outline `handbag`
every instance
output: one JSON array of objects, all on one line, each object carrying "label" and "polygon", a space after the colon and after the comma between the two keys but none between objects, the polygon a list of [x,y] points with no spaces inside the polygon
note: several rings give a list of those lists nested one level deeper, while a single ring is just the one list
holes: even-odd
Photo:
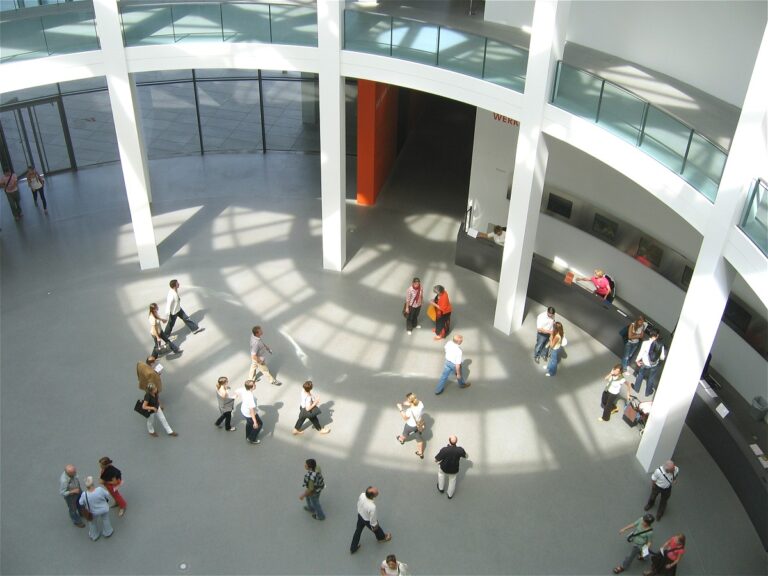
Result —
[{"label": "handbag", "polygon": [[421,418],[416,421],[416,427],[418,432],[421,433],[425,430],[426,426],[425,422],[423,418]]},{"label": "handbag", "polygon": [[79,509],[81,517],[90,522],[93,518],[93,514],[90,510],[89,499],[88,501],[87,491],[85,492],[86,504],[87,507],[84,508],[82,507]]},{"label": "handbag", "polygon": [[403,306],[402,313],[403,316],[406,317],[408,316],[408,305],[406,301]]},{"label": "handbag", "polygon": [[150,418],[148,417],[152,414],[149,410],[145,410],[143,407],[143,399],[140,399],[135,402],[134,410],[145,418]]},{"label": "handbag", "polygon": [[301,416],[308,419],[316,417],[322,413],[322,411],[319,407],[315,406],[310,410],[306,410],[302,405],[301,410]]}]

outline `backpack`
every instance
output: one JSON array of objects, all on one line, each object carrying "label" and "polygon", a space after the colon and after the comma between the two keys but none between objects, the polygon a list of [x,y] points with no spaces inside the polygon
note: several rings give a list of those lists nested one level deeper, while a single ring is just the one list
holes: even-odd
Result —
[{"label": "backpack", "polygon": [[610,287],[610,291],[608,295],[605,300],[610,303],[612,303],[616,296],[616,284],[612,277],[605,273],[604,276],[608,281]]},{"label": "backpack", "polygon": [[325,487],[324,478],[322,474],[319,470],[315,470],[313,481],[313,490],[315,494],[319,494]]},{"label": "backpack", "polygon": [[655,364],[659,361],[663,347],[663,345],[656,339],[651,345],[649,351],[649,358],[651,363]]}]

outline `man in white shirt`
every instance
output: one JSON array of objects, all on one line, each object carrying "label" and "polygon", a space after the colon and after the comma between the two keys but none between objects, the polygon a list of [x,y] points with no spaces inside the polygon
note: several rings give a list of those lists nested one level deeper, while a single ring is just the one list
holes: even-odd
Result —
[{"label": "man in white shirt", "polygon": [[455,373],[460,389],[468,388],[471,384],[465,381],[462,374],[462,367],[463,353],[460,346],[463,342],[463,336],[457,333],[445,346],[445,362],[442,374],[435,390],[435,394],[438,395],[442,393],[446,383],[451,373]]},{"label": "man in white shirt", "polygon": [[540,357],[546,355],[545,351],[554,328],[555,318],[555,307],[548,307],[545,311],[538,315],[536,320],[537,330],[536,342],[534,350],[534,360],[538,365]]},{"label": "man in white shirt", "polygon": [[169,338],[177,318],[181,318],[189,329],[195,334],[197,334],[205,330],[205,328],[200,328],[184,311],[180,305],[180,296],[178,292],[180,285],[178,280],[174,279],[169,282],[170,289],[167,296],[166,305],[166,314],[168,320],[164,333]]},{"label": "man in white shirt", "polygon": [[262,421],[257,412],[257,406],[256,399],[254,395],[255,381],[251,380],[246,380],[243,387],[236,392],[241,399],[241,403],[240,410],[246,424],[245,434],[247,442],[251,444],[260,444],[258,436],[262,428]]},{"label": "man in white shirt", "polygon": [[250,352],[252,361],[249,373],[249,379],[256,380],[256,375],[260,372],[268,378],[273,385],[279,386],[283,384],[272,375],[266,363],[265,353],[273,354],[271,348],[263,342],[263,329],[259,326],[252,327],[252,334],[250,338]]},{"label": "man in white shirt", "polygon": [[380,543],[390,541],[392,537],[391,533],[384,533],[383,529],[379,525],[376,513],[376,506],[373,500],[379,495],[379,491],[376,487],[370,486],[359,497],[357,503],[358,516],[356,529],[350,547],[350,553],[354,554],[360,547],[359,541],[364,527],[369,528],[374,534]]},{"label": "man in white shirt", "polygon": [[640,348],[636,361],[639,368],[633,386],[634,392],[639,392],[641,386],[644,379],[647,379],[645,395],[649,396],[653,395],[655,388],[657,374],[661,365],[661,361],[665,360],[665,348],[661,342],[661,338],[657,329],[653,328],[649,331],[649,339],[643,342]]},{"label": "man in white shirt", "polygon": [[653,473],[651,477],[651,492],[648,500],[644,508],[645,511],[650,510],[653,506],[659,493],[661,497],[656,517],[657,521],[661,519],[664,513],[668,499],[670,497],[673,484],[676,483],[679,472],[679,469],[672,460],[668,460],[663,466],[659,466]]},{"label": "man in white shirt", "polygon": [[492,241],[496,244],[503,247],[505,242],[506,228],[496,225],[491,233],[478,233],[478,237],[485,238]]}]

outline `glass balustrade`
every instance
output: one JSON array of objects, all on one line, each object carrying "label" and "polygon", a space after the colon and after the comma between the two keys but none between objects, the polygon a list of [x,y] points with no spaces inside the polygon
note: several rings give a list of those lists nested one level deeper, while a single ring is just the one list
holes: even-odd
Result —
[{"label": "glass balustrade", "polygon": [[760,249],[768,258],[768,184],[759,178],[755,183],[747,201],[745,211],[739,227]]},{"label": "glass balustrade", "polygon": [[6,62],[99,49],[99,45],[92,6],[85,2],[78,2],[73,9],[70,3],[66,9],[59,11],[47,11],[35,16],[33,11],[21,17],[15,16],[6,19],[0,18],[0,40],[2,47],[0,54],[0,62]]},{"label": "glass balustrade", "polygon": [[727,155],[722,149],[681,121],[625,89],[615,84],[584,70],[568,65],[561,61],[558,65],[552,100],[553,104],[578,116],[591,120],[622,139],[636,146],[684,179],[708,199],[714,202]]},{"label": "glass balustrade", "polygon": [[526,50],[475,34],[421,21],[360,10],[344,10],[344,49],[354,51],[387,56],[442,68],[485,80],[521,92],[524,88],[528,54]]}]

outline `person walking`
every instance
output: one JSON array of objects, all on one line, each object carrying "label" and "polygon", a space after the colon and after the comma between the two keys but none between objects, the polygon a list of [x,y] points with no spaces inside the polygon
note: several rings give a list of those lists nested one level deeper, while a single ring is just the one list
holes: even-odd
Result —
[{"label": "person walking", "polygon": [[406,319],[406,330],[408,335],[412,335],[412,329],[421,327],[418,320],[423,302],[423,291],[419,277],[414,277],[411,285],[407,288],[403,313]]},{"label": "person walking", "polygon": [[647,327],[647,323],[642,315],[633,322],[624,328],[621,332],[625,342],[624,350],[621,363],[622,371],[625,375],[628,371],[629,361],[640,346]]},{"label": "person walking", "polygon": [[329,427],[322,427],[319,422],[318,416],[321,412],[319,405],[319,396],[313,393],[313,385],[312,381],[308,380],[302,386],[299,415],[292,432],[295,435],[301,435],[304,433],[302,429],[304,422],[308,419],[316,430],[321,434],[327,434],[331,431]]},{"label": "person walking", "polygon": [[601,406],[603,410],[602,416],[597,419],[601,422],[608,422],[612,414],[619,411],[616,404],[618,398],[621,392],[622,386],[626,386],[628,400],[630,396],[629,385],[626,381],[622,373],[622,367],[620,363],[615,365],[609,373],[604,378],[607,383],[601,397]]},{"label": "person walking", "polygon": [[272,385],[280,386],[282,383],[275,378],[270,372],[266,364],[265,357],[266,353],[272,354],[272,349],[263,342],[263,331],[260,325],[252,327],[252,334],[250,338],[250,349],[252,362],[249,374],[249,380],[256,380],[256,375],[260,372],[266,376]]},{"label": "person walking", "polygon": [[162,405],[159,398],[159,394],[154,384],[147,384],[146,393],[142,405],[143,410],[151,412],[146,421],[149,435],[153,437],[159,437],[155,431],[154,426],[155,419],[158,419],[168,435],[174,437],[178,436],[178,433],[173,430],[169,424],[165,416]]},{"label": "person walking", "polygon": [[622,535],[629,530],[632,532],[625,538],[632,546],[629,553],[620,564],[613,569],[613,574],[617,574],[627,571],[636,557],[646,558],[650,553],[650,548],[652,541],[654,516],[651,514],[645,514],[644,516],[620,529],[618,534]]},{"label": "person walking", "polygon": [[656,377],[661,365],[661,361],[665,361],[666,353],[665,348],[662,343],[660,334],[657,329],[653,328],[649,330],[649,339],[643,342],[637,356],[637,365],[639,368],[632,388],[639,393],[643,380],[647,380],[645,394],[647,396],[652,396],[654,392],[656,383]]},{"label": "person walking", "polygon": [[255,385],[255,380],[246,380],[243,387],[238,390],[237,394],[241,400],[240,410],[246,424],[245,433],[246,440],[249,444],[256,445],[262,443],[258,438],[263,423],[257,412],[257,408],[256,399],[254,395]]},{"label": "person walking", "polygon": [[548,352],[548,344],[554,328],[555,318],[555,308],[551,306],[537,316],[536,325],[537,329],[536,342],[534,349],[534,360],[538,365],[542,356],[546,357]]},{"label": "person walking", "polygon": [[649,510],[654,506],[657,496],[661,496],[655,519],[660,521],[666,509],[667,503],[671,495],[672,487],[677,481],[679,473],[679,469],[672,460],[668,460],[664,465],[658,467],[651,475],[651,491],[647,502],[644,508],[645,512]]},{"label": "person walking", "polygon": [[28,166],[26,175],[27,183],[32,193],[33,197],[34,205],[38,207],[38,195],[42,202],[44,213],[47,214],[47,203],[44,192],[44,178],[36,170],[33,165]]},{"label": "person walking", "polygon": [[350,553],[353,554],[361,547],[359,543],[363,528],[366,527],[373,532],[378,542],[381,543],[390,541],[392,538],[392,533],[385,533],[378,522],[376,505],[373,500],[381,493],[375,486],[369,486],[359,497],[357,503],[357,523],[350,548]]},{"label": "person walking", "polygon": [[120,470],[113,465],[113,461],[108,457],[101,457],[99,463],[101,468],[100,481],[119,508],[118,515],[120,518],[124,515],[127,507],[127,503],[119,491],[119,488],[122,484],[122,474]]},{"label": "person walking", "polygon": [[398,561],[395,554],[389,554],[380,566],[380,576],[406,576],[407,574],[408,567],[406,563]]},{"label": "person walking", "polygon": [[161,364],[156,364],[156,356],[151,355],[146,358],[144,362],[138,362],[136,370],[137,371],[138,385],[139,389],[146,391],[147,385],[150,383],[154,384],[158,393],[162,392],[162,381],[160,375],[163,369]]},{"label": "person walking", "polygon": [[168,320],[161,317],[158,311],[158,305],[152,302],[149,307],[149,314],[148,319],[150,327],[150,332],[153,342],[153,349],[150,355],[157,358],[159,355],[164,343],[168,345],[174,354],[181,354],[183,351],[178,348],[163,331],[162,324]]},{"label": "person walking", "polygon": [[198,334],[206,329],[200,328],[185,312],[180,305],[179,283],[177,279],[172,279],[169,284],[170,289],[167,295],[166,304],[166,314],[168,321],[164,332],[166,337],[170,337],[177,318],[181,318],[185,324],[193,334]]},{"label": "person walking", "polygon": [[658,575],[671,576],[675,576],[677,567],[686,550],[685,549],[686,538],[684,534],[678,533],[667,540],[657,553],[653,553],[651,557],[651,569],[644,572],[644,576],[653,576]]},{"label": "person walking", "polygon": [[2,181],[2,185],[11,208],[12,213],[16,221],[19,221],[23,215],[18,187],[18,179],[16,174],[10,169],[5,169]]},{"label": "person walking", "polygon": [[110,522],[109,515],[109,493],[101,486],[95,486],[93,476],[88,476],[85,480],[85,484],[86,490],[81,493],[79,500],[80,506],[86,508],[90,513],[90,517],[88,521],[89,537],[94,541],[98,540],[101,536],[108,538],[113,534],[113,529]]},{"label": "person walking", "polygon": [[68,464],[65,467],[59,481],[59,492],[66,502],[70,518],[73,524],[78,527],[86,527],[82,519],[80,507],[78,503],[82,489],[79,479],[77,475],[77,471],[74,465]]},{"label": "person walking", "polygon": [[215,422],[215,426],[220,428],[223,422],[225,430],[232,432],[237,430],[237,427],[231,425],[231,417],[237,395],[232,393],[228,383],[228,378],[222,376],[217,380],[216,388],[218,404],[220,415]]},{"label": "person walking", "polygon": [[455,334],[451,341],[447,342],[444,347],[445,351],[445,358],[444,367],[435,391],[435,395],[440,395],[443,391],[446,383],[451,373],[455,373],[460,388],[464,389],[470,387],[471,383],[465,381],[463,375],[463,352],[461,348],[463,341],[463,336],[459,334]]},{"label": "person walking", "polygon": [[438,465],[438,471],[437,490],[441,493],[446,492],[446,477],[447,479],[447,498],[452,499],[455,493],[456,479],[460,466],[460,462],[462,458],[468,458],[466,451],[461,447],[457,445],[458,439],[456,435],[450,435],[448,445],[442,448],[435,457],[435,461]]},{"label": "person walking", "polygon": [[303,509],[310,513],[314,519],[322,521],[325,520],[325,515],[320,503],[320,495],[324,487],[324,479],[321,469],[318,467],[315,459],[307,459],[305,462],[305,473],[303,483],[304,490],[298,499],[301,501],[306,499],[306,504]]},{"label": "person walking", "polygon": [[428,304],[435,308],[435,335],[434,340],[440,340],[445,338],[450,331],[451,325],[451,320],[452,308],[448,294],[443,285],[435,285],[433,290],[435,294],[434,299]]},{"label": "person walking", "polygon": [[410,392],[406,394],[405,402],[396,404],[401,417],[405,422],[402,433],[395,437],[402,446],[411,434],[418,434],[416,455],[423,460],[424,454],[425,442],[423,438],[423,432],[425,428],[425,423],[422,416],[424,411],[424,405],[414,394]]},{"label": "person walking", "polygon": [[558,363],[560,351],[565,342],[563,326],[560,322],[554,322],[553,330],[549,340],[549,359],[546,366],[545,376],[555,376],[557,372]]}]

